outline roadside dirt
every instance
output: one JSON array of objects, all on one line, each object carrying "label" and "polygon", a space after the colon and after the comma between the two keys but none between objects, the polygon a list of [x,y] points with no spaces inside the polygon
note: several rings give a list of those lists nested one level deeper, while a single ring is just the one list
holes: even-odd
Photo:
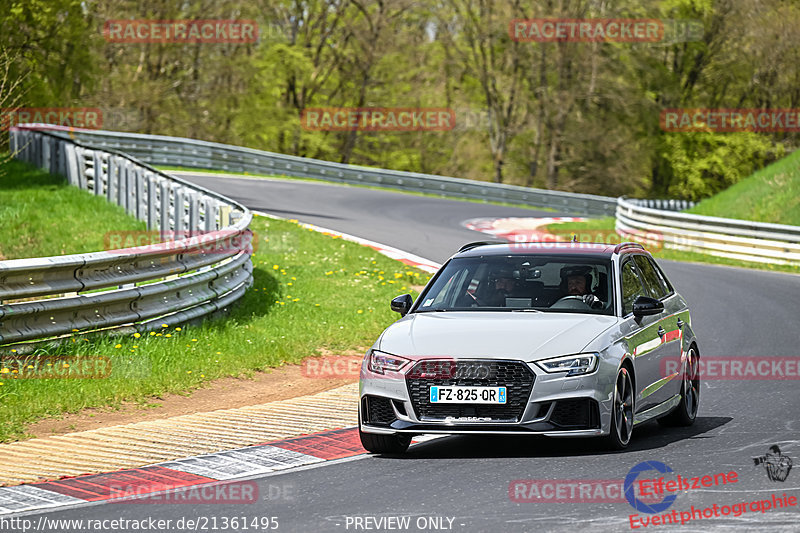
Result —
[{"label": "roadside dirt", "polygon": [[131,402],[122,405],[121,409],[86,409],[76,414],[66,414],[59,418],[44,419],[30,425],[26,430],[35,437],[57,435],[112,426],[222,409],[236,408],[292,398],[321,392],[358,381],[358,369],[365,350],[348,352],[338,355],[323,351],[322,357],[306,359],[301,365],[288,365],[265,372],[255,373],[251,379],[237,378],[224,378],[210,382],[205,386],[186,395],[169,394],[161,398],[152,398],[145,404]]}]

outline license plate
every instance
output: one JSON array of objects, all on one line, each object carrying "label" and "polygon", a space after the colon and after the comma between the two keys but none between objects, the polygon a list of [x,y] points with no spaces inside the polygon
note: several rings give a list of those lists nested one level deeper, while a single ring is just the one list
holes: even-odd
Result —
[{"label": "license plate", "polygon": [[507,396],[506,391],[506,387],[502,386],[498,387],[480,386],[430,386],[430,403],[457,403],[480,404],[505,404]]}]

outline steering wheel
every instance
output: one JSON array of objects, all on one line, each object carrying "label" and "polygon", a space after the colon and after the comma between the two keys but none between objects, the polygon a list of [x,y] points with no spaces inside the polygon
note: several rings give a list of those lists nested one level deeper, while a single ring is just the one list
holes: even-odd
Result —
[{"label": "steering wheel", "polygon": [[590,309],[603,307],[602,301],[594,295],[588,294],[586,295],[568,295],[561,298],[551,305],[550,308],[581,309],[586,308]]}]

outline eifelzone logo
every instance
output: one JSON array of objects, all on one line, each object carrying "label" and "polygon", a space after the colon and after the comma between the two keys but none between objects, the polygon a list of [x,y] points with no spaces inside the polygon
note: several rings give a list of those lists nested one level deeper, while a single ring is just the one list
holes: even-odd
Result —
[{"label": "eifelzone logo", "polygon": [[784,482],[788,477],[793,465],[793,463],[790,457],[782,453],[778,445],[772,445],[769,449],[768,453],[762,456],[753,458],[755,466],[763,465],[770,480]]}]

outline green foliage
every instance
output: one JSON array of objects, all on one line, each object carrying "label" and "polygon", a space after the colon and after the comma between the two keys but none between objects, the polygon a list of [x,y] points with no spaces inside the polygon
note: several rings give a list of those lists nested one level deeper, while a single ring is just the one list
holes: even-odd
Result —
[{"label": "green foliage", "polygon": [[770,160],[783,156],[784,150],[783,145],[775,145],[765,136],[750,132],[730,133],[692,132],[688,133],[665,133],[663,137],[664,148],[661,154],[664,169],[673,176],[664,195],[670,198],[686,199],[694,201],[711,196],[738,182]]},{"label": "green foliage", "polygon": [[800,149],[786,157],[756,172],[751,176],[737,183],[716,195],[704,200],[688,211],[699,214],[756,221],[800,226]]},{"label": "green foliage", "polygon": [[[327,160],[590,193],[705,198],[780,155],[780,144],[790,151],[797,145],[798,133],[720,134],[668,133],[659,126],[659,115],[664,108],[797,108],[800,97],[796,65],[800,56],[800,6],[778,0],[663,0],[604,2],[519,2],[479,0],[421,0],[369,1],[220,0],[212,3],[114,0],[13,0],[0,17],[0,47],[13,58],[10,79],[22,82],[9,90],[0,77],[0,101],[3,105],[100,107],[106,129],[184,136]],[[657,43],[515,42],[507,32],[511,18],[643,18],[692,21],[701,34],[671,35]],[[456,111],[458,128],[445,132],[312,131],[303,128],[300,116],[309,107],[450,107]],[[100,34],[104,22],[113,19],[252,19],[261,27],[258,43],[112,43]],[[483,119],[466,124],[458,118],[475,113]]]}]

